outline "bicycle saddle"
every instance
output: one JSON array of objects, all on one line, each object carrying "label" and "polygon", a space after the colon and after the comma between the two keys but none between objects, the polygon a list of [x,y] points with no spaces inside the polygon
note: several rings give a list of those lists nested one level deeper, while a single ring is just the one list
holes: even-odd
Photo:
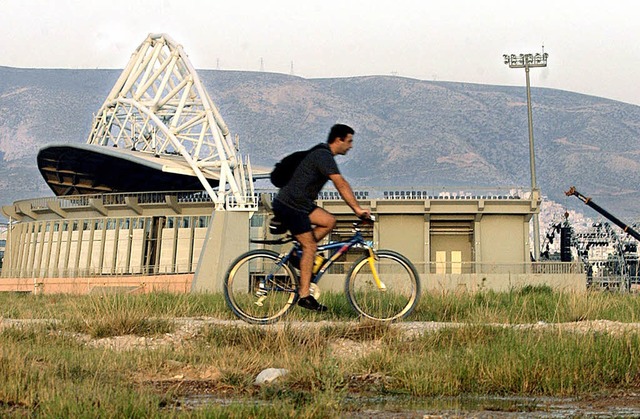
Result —
[{"label": "bicycle saddle", "polygon": [[281,220],[276,217],[273,217],[270,221],[269,226],[269,230],[272,235],[279,235],[287,233],[287,229],[284,225]]}]

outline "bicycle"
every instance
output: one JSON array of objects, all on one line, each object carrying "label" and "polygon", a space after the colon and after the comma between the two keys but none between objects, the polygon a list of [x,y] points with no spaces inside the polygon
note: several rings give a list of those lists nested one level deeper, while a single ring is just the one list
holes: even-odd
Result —
[{"label": "bicycle", "polygon": [[[392,250],[375,250],[370,243],[364,240],[360,228],[365,220],[353,224],[353,234],[349,239],[318,246],[311,285],[313,293],[322,277],[337,260],[351,249],[360,248],[365,253],[352,264],[346,276],[344,291],[351,307],[361,316],[376,321],[396,321],[407,317],[414,309],[418,303],[420,295],[420,278],[414,265],[404,256]],[[274,240],[250,240],[254,243],[267,244],[285,244],[293,241],[293,246],[282,254],[268,249],[251,250],[239,256],[230,265],[224,279],[224,294],[227,305],[237,317],[251,324],[272,324],[282,318],[297,302],[298,277],[295,271],[295,262],[301,256],[301,246],[290,236]],[[317,258],[327,252],[333,252],[329,258]]]}]

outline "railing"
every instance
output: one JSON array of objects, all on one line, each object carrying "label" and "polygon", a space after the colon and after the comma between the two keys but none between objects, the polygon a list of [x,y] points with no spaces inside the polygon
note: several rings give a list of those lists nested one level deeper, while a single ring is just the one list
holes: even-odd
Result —
[{"label": "railing", "polygon": [[638,276],[640,269],[636,255],[632,254],[625,254],[624,258],[605,258],[599,259],[593,258],[588,260],[585,269],[587,276],[587,286],[592,289],[598,289],[614,291],[629,291],[636,292],[640,291],[640,276]]},{"label": "railing", "polygon": [[[387,200],[412,199],[455,199],[459,200],[484,199],[497,199],[501,200],[514,199],[521,199],[528,200],[532,198],[531,189],[519,186],[491,187],[457,186],[426,186],[424,187],[395,187],[391,188],[375,187],[356,188],[354,192],[359,199],[383,199]],[[335,196],[332,189],[329,188],[322,191],[330,196]]]},{"label": "railing", "polygon": [[640,276],[636,276],[612,274],[603,274],[605,275],[591,276],[587,276],[587,286],[591,289],[597,289],[609,291],[632,292],[640,292]]},{"label": "railing", "polygon": [[[423,262],[414,263],[419,274],[426,277],[432,274],[480,274],[485,275],[508,274],[536,274],[551,275],[584,274],[582,263],[552,262],[513,263],[507,264],[470,262],[454,263]],[[101,267],[53,269],[54,268],[2,270],[3,277],[28,278],[61,277],[70,278],[108,276],[137,276],[171,274],[191,274],[195,272],[196,264],[181,263],[179,264],[169,264],[123,267]],[[330,269],[329,274],[346,274],[351,266],[352,262],[335,262]]]},{"label": "railing", "polygon": [[230,211],[258,210],[259,194],[248,195],[244,197],[244,202],[239,202],[236,196],[229,193],[226,197],[226,209]]},{"label": "railing", "polygon": [[[365,188],[354,188],[354,194],[357,200],[363,200],[371,199],[394,200],[420,200],[424,199],[437,200],[512,200],[517,199],[530,200],[532,196],[530,189],[519,187],[495,187],[491,188],[473,187],[449,187],[397,188],[367,187]],[[320,192],[318,196],[318,200],[341,200],[342,198],[336,190],[328,186]],[[258,191],[261,193],[266,193],[272,196],[275,195],[275,190],[266,189]]]},{"label": "railing", "polygon": [[489,275],[494,274],[535,274],[554,275],[577,274],[584,274],[584,268],[582,263],[572,262],[539,262],[517,263],[465,262],[413,262],[420,274],[485,274]]},{"label": "railing", "polygon": [[[398,188],[367,187],[354,189],[354,193],[357,199],[374,199],[397,200],[419,199],[454,200],[486,199],[490,200],[531,199],[531,190],[521,187],[484,188],[478,187],[446,187]],[[63,209],[83,207],[88,207],[93,200],[107,206],[112,205],[124,205],[127,198],[135,198],[138,204],[165,204],[165,196],[176,196],[179,203],[212,203],[211,199],[206,191],[197,190],[189,191],[166,191],[113,193],[49,197],[45,197],[16,201],[16,204],[29,203],[34,210],[45,210],[49,208],[49,203],[55,202]],[[247,199],[250,205],[260,201],[260,196],[264,194],[273,198],[278,190],[272,189],[260,189]],[[337,191],[331,188],[327,188],[320,192],[318,199],[327,200],[337,200],[342,199]],[[235,205],[235,201],[229,202]]]},{"label": "railing", "polygon": [[92,201],[96,201],[106,205],[125,205],[127,198],[135,198],[135,201],[140,204],[164,204],[166,201],[166,196],[176,196],[179,203],[192,202],[212,203],[211,199],[205,191],[191,190],[193,191],[165,191],[143,192],[117,193],[94,194],[88,195],[78,195],[51,197],[46,197],[17,201],[16,204],[23,202],[31,204],[31,208],[35,210],[42,209],[48,209],[48,204],[55,202],[63,209],[82,207],[88,207]]},{"label": "railing", "polygon": [[[183,263],[179,264],[170,264],[154,265],[131,267],[107,267],[99,268],[95,267],[85,268],[68,268],[56,269],[52,268],[30,269],[4,269],[1,271],[4,278],[31,278],[37,279],[44,278],[78,278],[101,277],[138,276],[163,275],[174,274],[193,274],[195,271],[195,264],[190,268],[188,263]],[[0,282],[4,279],[0,277]]]}]

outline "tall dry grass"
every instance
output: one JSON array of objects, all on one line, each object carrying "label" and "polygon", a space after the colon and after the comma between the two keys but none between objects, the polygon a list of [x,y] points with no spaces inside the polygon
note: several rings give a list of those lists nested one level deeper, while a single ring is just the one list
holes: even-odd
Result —
[{"label": "tall dry grass", "polygon": [[[0,416],[69,417],[320,417],[348,416],[364,407],[353,400],[363,396],[420,398],[469,395],[578,396],[596,392],[627,390],[638,391],[640,384],[640,340],[637,332],[604,333],[593,331],[569,332],[562,328],[520,328],[494,325],[544,322],[553,323],[600,319],[635,322],[639,311],[637,296],[605,293],[563,294],[544,288],[531,288],[508,293],[458,294],[425,294],[412,320],[454,321],[458,325],[410,338],[391,325],[365,322],[325,323],[306,328],[285,323],[283,328],[210,325],[185,337],[152,347],[135,346],[123,351],[90,344],[97,338],[131,334],[159,340],[178,329],[173,318],[207,316],[231,318],[220,295],[170,295],[35,296],[0,294],[0,317],[56,320],[0,328]],[[289,369],[289,374],[269,386],[257,387],[252,383],[259,372],[268,367]],[[355,320],[342,295],[329,295],[325,301],[333,307],[329,319]],[[327,318],[296,310],[290,318],[313,321]],[[188,404],[189,398],[197,396],[209,401],[195,405]]]}]

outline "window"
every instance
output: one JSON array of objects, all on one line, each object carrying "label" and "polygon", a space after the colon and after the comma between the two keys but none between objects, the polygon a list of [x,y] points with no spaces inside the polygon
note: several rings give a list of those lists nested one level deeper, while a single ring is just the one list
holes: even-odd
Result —
[{"label": "window", "polygon": [[446,273],[446,251],[436,251],[436,272],[437,274],[441,274]]},{"label": "window", "polygon": [[451,251],[451,273],[454,274],[461,274],[462,272],[462,252],[460,251]]},{"label": "window", "polygon": [[253,227],[262,227],[264,223],[264,218],[265,218],[263,214],[255,214],[251,217],[250,222],[250,226]]},{"label": "window", "polygon": [[445,251],[436,251],[436,257],[435,261],[436,273],[439,274],[451,273],[452,274],[462,274],[462,252],[457,250],[453,250],[449,252]]},{"label": "window", "polygon": [[196,223],[197,223],[195,227],[198,228],[204,228],[209,226],[211,216],[198,216],[197,219]]},{"label": "window", "polygon": [[133,219],[132,220],[132,228],[135,229],[143,229],[144,227],[144,218],[135,218]]}]

